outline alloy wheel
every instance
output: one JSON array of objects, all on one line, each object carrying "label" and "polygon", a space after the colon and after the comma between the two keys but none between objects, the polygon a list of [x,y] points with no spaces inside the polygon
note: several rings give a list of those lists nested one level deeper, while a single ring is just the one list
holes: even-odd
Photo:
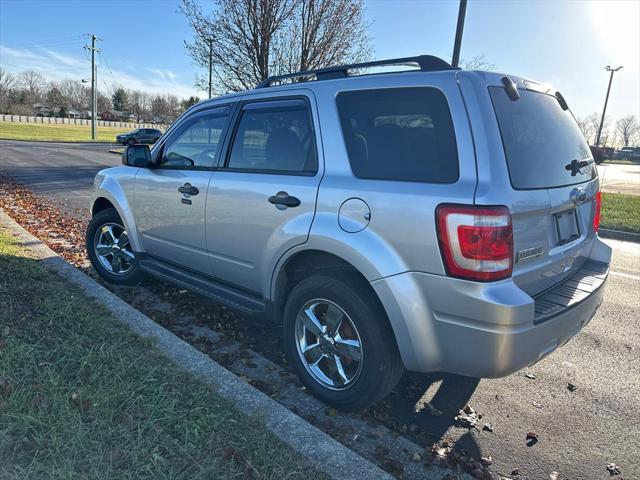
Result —
[{"label": "alloy wheel", "polygon": [[295,322],[295,335],[298,354],[305,368],[317,382],[327,388],[334,390],[345,390],[354,384],[362,370],[363,358],[362,342],[356,327],[347,313],[335,303],[325,299],[315,299],[308,302],[300,309]]},{"label": "alloy wheel", "polygon": [[135,256],[132,250],[128,235],[124,227],[115,223],[108,223],[101,226],[96,232],[94,236],[94,249],[96,257],[102,266],[109,272],[115,275],[123,275],[132,270],[135,265]]}]

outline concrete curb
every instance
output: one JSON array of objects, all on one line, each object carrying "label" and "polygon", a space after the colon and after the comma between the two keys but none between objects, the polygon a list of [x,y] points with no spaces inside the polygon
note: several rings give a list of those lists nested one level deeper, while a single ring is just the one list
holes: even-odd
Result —
[{"label": "concrete curb", "polygon": [[608,238],[613,239],[633,242],[640,243],[640,234],[630,232],[626,232],[617,230],[613,230],[600,228],[598,231],[599,236],[603,238]]},{"label": "concrete curb", "polygon": [[62,276],[110,310],[115,319],[126,325],[140,336],[153,339],[155,347],[180,368],[198,377],[201,381],[215,387],[217,393],[229,401],[241,412],[260,419],[268,429],[293,450],[301,455],[307,462],[333,479],[347,480],[376,479],[392,480],[391,476],[261,392],[242,380],[213,360],[157,324],[67,262],[29,233],[0,209],[0,224],[19,238],[25,247],[48,269]]}]

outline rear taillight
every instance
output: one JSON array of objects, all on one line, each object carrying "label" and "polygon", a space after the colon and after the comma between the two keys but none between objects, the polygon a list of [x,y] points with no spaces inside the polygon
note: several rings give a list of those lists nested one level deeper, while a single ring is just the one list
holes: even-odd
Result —
[{"label": "rear taillight", "polygon": [[456,205],[440,205],[436,212],[439,242],[442,256],[448,275],[460,278],[479,281],[494,281],[510,277],[512,273],[513,261],[513,235],[510,210],[505,207],[479,207]]},{"label": "rear taillight", "polygon": [[601,215],[602,194],[601,191],[598,191],[595,196],[594,208],[593,225],[594,232],[598,232],[600,223]]}]

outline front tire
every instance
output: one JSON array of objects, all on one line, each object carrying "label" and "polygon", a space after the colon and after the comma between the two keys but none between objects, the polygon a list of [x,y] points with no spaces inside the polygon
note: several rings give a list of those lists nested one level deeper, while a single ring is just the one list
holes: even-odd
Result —
[{"label": "front tire", "polygon": [[316,275],[304,279],[293,288],[287,300],[284,312],[284,332],[285,348],[288,360],[308,390],[325,402],[341,410],[353,411],[362,409],[384,398],[395,386],[404,370],[397,348],[394,335],[385,313],[374,294],[364,280],[355,275],[324,276]]},{"label": "front tire", "polygon": [[92,217],[87,229],[85,242],[88,256],[94,269],[106,280],[112,283],[118,284],[133,285],[140,282],[142,275],[137,260],[133,251],[123,222],[115,209],[110,208],[101,211]]}]

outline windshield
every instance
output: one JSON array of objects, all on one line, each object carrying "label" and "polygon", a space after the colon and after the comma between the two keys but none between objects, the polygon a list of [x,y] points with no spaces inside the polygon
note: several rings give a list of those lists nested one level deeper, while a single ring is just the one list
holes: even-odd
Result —
[{"label": "windshield", "polygon": [[588,181],[596,177],[597,173],[591,152],[570,110],[563,110],[555,96],[531,91],[519,90],[520,98],[514,101],[510,99],[503,87],[488,87],[497,118],[508,166],[511,183],[515,189],[536,189],[566,186]]}]

